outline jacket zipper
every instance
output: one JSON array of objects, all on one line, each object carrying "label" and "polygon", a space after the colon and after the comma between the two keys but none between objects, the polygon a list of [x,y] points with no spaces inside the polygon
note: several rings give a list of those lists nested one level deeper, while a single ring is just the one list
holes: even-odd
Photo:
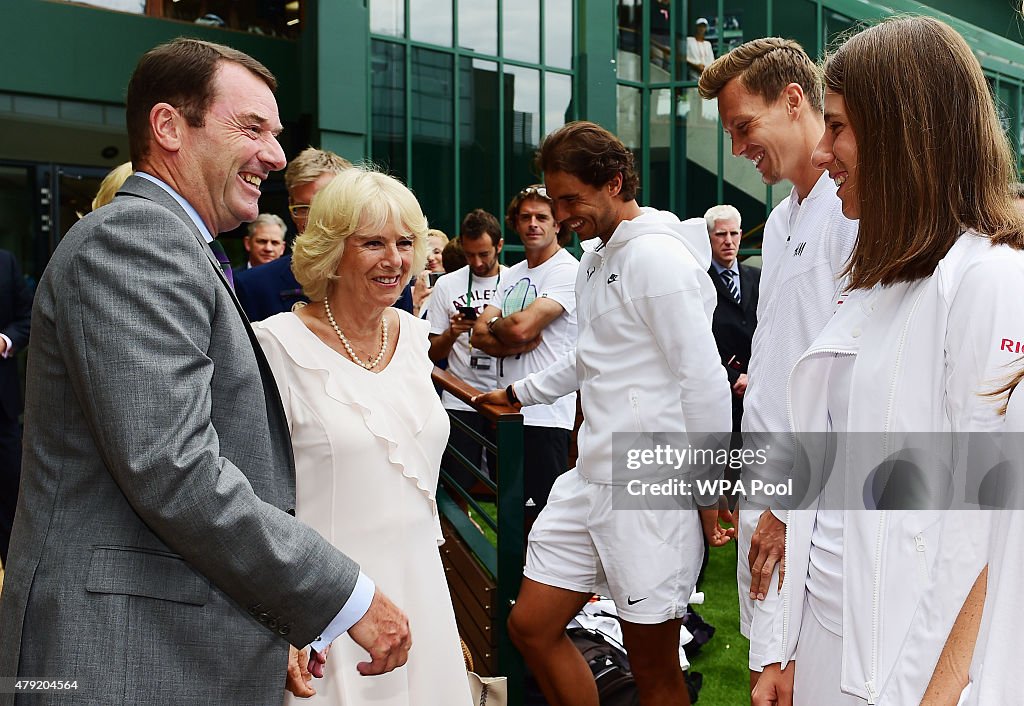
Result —
[{"label": "jacket zipper", "polygon": [[[790,611],[791,582],[784,582],[782,587],[783,617],[780,663],[785,663],[789,633]],[[792,517],[792,512],[786,511],[786,523],[784,535],[784,552],[783,563],[791,556],[791,542],[790,524]],[[769,508],[766,512],[772,512]]]},{"label": "jacket zipper", "polygon": [[915,547],[918,557],[918,561],[920,572],[920,576],[923,586],[929,578],[928,574],[926,548],[926,544],[922,533],[919,533],[914,537]]},{"label": "jacket zipper", "polygon": [[634,390],[630,390],[629,395],[637,432],[643,432],[643,426],[641,422],[638,393]]},{"label": "jacket zipper", "polygon": [[[786,658],[791,617],[791,601],[790,588],[793,583],[784,581],[782,589],[783,615],[780,663],[786,663]],[[853,351],[836,348],[824,348],[806,351],[798,360],[794,367],[794,371],[809,357],[819,354],[848,355],[853,354]],[[789,523],[792,519],[792,512],[787,512],[786,527],[784,545],[784,557],[792,557],[791,551]],[[786,401],[786,411],[791,430],[795,428],[792,410],[792,388],[787,384]],[[795,432],[790,431],[791,438],[795,439]]]},{"label": "jacket zipper", "polygon": [[867,704],[876,704],[877,695],[875,688],[875,683],[877,679],[878,665],[879,619],[881,585],[880,584],[882,556],[882,546],[885,534],[887,515],[886,511],[880,511],[879,522],[876,544],[875,561],[873,580],[872,613],[871,626],[871,659],[869,680],[865,685],[868,696]]}]

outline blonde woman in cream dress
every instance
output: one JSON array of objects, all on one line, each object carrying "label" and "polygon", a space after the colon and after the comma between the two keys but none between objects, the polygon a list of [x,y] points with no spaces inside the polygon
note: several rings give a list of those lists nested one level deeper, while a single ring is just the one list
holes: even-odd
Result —
[{"label": "blonde woman in cream dress", "polygon": [[470,695],[451,601],[437,546],[442,540],[435,497],[439,465],[449,432],[448,419],[431,384],[426,323],[392,307],[413,273],[423,267],[427,224],[413,195],[393,177],[356,167],[339,174],[314,198],[306,231],[296,241],[292,269],[312,303],[298,311],[279,314],[253,326],[273,370],[289,421],[296,465],[296,515],[360,564],[362,572],[408,616],[413,642],[406,665],[379,676],[360,676],[355,665],[369,660],[367,653],[344,634],[332,642],[323,677],[310,684],[318,693],[308,700],[287,695],[285,702],[361,706],[469,706]]}]

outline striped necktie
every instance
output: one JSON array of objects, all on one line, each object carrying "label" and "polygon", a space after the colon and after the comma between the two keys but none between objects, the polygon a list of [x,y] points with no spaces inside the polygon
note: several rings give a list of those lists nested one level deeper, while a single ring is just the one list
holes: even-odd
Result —
[{"label": "striped necktie", "polygon": [[738,284],[735,279],[736,274],[730,269],[724,269],[720,271],[720,276],[725,286],[737,304],[741,304],[740,294]]},{"label": "striped necktie", "polygon": [[222,244],[215,239],[208,244],[220,265],[228,282],[232,289],[234,289],[233,273],[230,261]]}]

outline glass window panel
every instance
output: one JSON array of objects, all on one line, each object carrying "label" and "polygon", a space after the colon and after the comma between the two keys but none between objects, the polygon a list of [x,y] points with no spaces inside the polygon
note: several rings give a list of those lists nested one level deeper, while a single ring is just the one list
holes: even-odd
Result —
[{"label": "glass window panel", "polygon": [[444,230],[444,225],[451,229],[452,195],[455,186],[454,169],[455,152],[454,148],[453,57],[449,54],[414,47],[412,51],[412,173],[410,183],[428,219]]},{"label": "glass window panel", "polygon": [[460,47],[484,54],[497,55],[498,51],[497,40],[498,23],[497,0],[462,0],[458,6],[459,21],[458,30]]},{"label": "glass window panel", "polygon": [[503,56],[510,59],[538,63],[540,59],[539,52],[540,40],[538,19],[540,15],[539,0],[507,0],[503,4]]},{"label": "glass window panel", "polygon": [[842,43],[844,37],[857,26],[857,21],[850,17],[832,10],[825,9],[823,12],[823,45],[827,47],[832,47],[837,46]]},{"label": "glass window panel", "polygon": [[409,0],[410,28],[410,38],[414,40],[446,47],[452,46],[452,37],[453,17],[451,0]]},{"label": "glass window panel", "polygon": [[640,89],[619,85],[617,89],[617,135],[626,147],[634,153],[636,169],[641,181],[641,189],[637,198],[642,203],[646,203],[646,184],[644,184],[644,176],[642,154],[642,114],[641,93]]},{"label": "glass window panel", "polygon": [[[712,119],[696,88],[689,88],[676,98],[676,130],[683,138],[677,163],[681,163],[684,172],[677,175],[676,189],[684,198],[676,207],[679,216],[702,216],[706,210],[717,203],[717,189],[719,168],[718,131],[717,115]],[[759,193],[763,196],[765,189],[758,183]],[[727,157],[726,166],[739,160],[731,160]]]},{"label": "glass window panel", "polygon": [[545,0],[545,57],[544,61],[546,65],[567,69],[572,68],[573,41],[573,5],[572,0]]},{"label": "glass window panel", "polygon": [[532,168],[532,162],[535,150],[539,145],[541,125],[540,106],[540,79],[538,70],[512,66],[505,66],[505,112],[507,183],[511,189],[519,185],[529,184],[536,180]]},{"label": "glass window panel", "polygon": [[670,154],[671,140],[675,117],[675,89],[657,89],[650,92],[649,145],[650,172],[643,190],[644,195],[643,202],[647,205],[670,211],[674,206],[671,196],[671,165]]},{"label": "glass window panel", "polygon": [[618,111],[617,134],[621,141],[630,149],[639,152],[642,144],[642,118],[641,89],[620,85],[617,88],[617,107]]},{"label": "glass window panel", "polygon": [[[36,228],[33,217],[35,192],[29,170],[25,167],[0,166],[0,221],[3,225],[0,229],[0,247],[14,254],[21,266],[24,276],[37,281],[46,262],[45,257],[38,259],[34,256],[39,246],[45,247],[49,245],[47,238],[41,237],[34,243],[34,235]],[[86,206],[81,211],[85,212],[90,209]],[[89,198],[95,195],[93,191]]]},{"label": "glass window panel", "polygon": [[647,0],[647,13],[649,17],[650,42],[648,55],[650,63],[649,78],[652,83],[666,82],[672,79],[673,60],[674,54],[672,50],[673,45],[678,43],[672,32],[672,22],[675,12],[672,7],[671,0]]},{"label": "glass window panel", "polygon": [[[719,32],[719,19],[713,7],[702,7],[698,5],[691,5],[690,20],[685,29],[685,60],[687,67],[686,80],[695,82],[699,80],[701,71],[701,65],[706,66],[716,58]],[[697,24],[700,19],[706,20],[707,24]]]},{"label": "glass window panel", "polygon": [[568,75],[549,73],[545,74],[545,112],[543,130],[543,134],[546,135],[567,122],[573,120],[572,91],[572,77]]},{"label": "glass window panel", "polygon": [[[715,48],[716,56],[756,37],[763,37],[768,35],[769,18],[768,5],[764,0],[727,0],[724,9],[724,38],[726,45],[726,49],[720,50],[716,43]],[[784,24],[776,20],[773,27],[788,27]],[[776,17],[777,4],[773,6],[772,19]],[[791,37],[790,32],[782,32],[783,36]],[[814,16],[814,11],[806,13]]]},{"label": "glass window panel", "polygon": [[640,63],[640,50],[642,43],[642,0],[618,0],[617,10],[618,22],[618,44],[616,58],[617,75],[620,79],[640,81],[642,77],[642,71]]},{"label": "glass window panel", "polygon": [[[460,163],[460,211],[464,212],[477,207],[483,208],[501,217],[503,202],[499,181],[500,173],[497,168],[501,146],[499,111],[499,75],[496,63],[467,57],[460,59],[460,126],[458,131]],[[454,234],[455,223],[452,231],[444,231],[450,235]],[[453,211],[453,216],[461,215]]]},{"label": "glass window panel", "polygon": [[371,45],[372,119],[372,139],[371,152],[373,160],[391,173],[405,180],[408,175],[406,160],[405,65],[405,48],[401,45],[386,41],[372,40]]},{"label": "glass window panel", "polygon": [[370,28],[373,33],[403,38],[405,30],[404,0],[370,0]]},{"label": "glass window panel", "polygon": [[[299,22],[303,14],[299,3],[271,2],[239,2],[235,0],[176,0],[164,2],[162,7],[163,17],[207,26],[222,27],[270,36],[297,38],[300,30]],[[110,5],[110,0],[103,2],[90,0],[90,4]],[[129,4],[142,4],[135,0]],[[115,3],[124,6],[126,1]]]}]

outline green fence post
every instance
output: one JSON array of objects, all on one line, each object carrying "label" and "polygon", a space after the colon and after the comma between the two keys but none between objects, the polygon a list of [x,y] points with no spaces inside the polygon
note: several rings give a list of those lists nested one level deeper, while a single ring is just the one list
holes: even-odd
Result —
[{"label": "green fence post", "polygon": [[498,598],[496,621],[499,673],[508,678],[508,706],[521,706],[524,699],[524,664],[521,656],[511,642],[507,629],[507,618],[518,593],[521,580],[524,557],[524,509],[522,416],[518,414],[501,415],[497,421],[497,440],[499,472],[497,552],[498,556],[497,594]]}]

